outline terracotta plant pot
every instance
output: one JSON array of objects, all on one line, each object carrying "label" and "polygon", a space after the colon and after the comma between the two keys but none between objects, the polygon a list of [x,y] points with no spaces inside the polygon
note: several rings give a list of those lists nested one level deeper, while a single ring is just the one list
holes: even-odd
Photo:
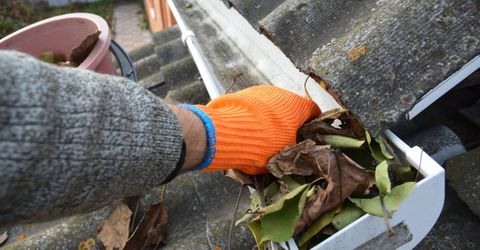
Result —
[{"label": "terracotta plant pot", "polygon": [[58,16],[43,20],[28,26],[17,31],[0,40],[0,49],[14,50],[37,56],[45,52],[63,53],[68,57],[73,49],[79,45],[87,36],[99,30],[101,31],[99,38],[90,54],[78,67],[95,71],[101,73],[116,74],[109,48],[111,43],[111,33],[107,23],[102,17],[93,14],[85,13],[73,13]]}]

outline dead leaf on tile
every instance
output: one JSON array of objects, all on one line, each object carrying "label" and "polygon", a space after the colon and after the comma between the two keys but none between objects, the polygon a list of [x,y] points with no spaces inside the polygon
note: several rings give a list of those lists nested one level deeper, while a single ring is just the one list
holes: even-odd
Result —
[{"label": "dead leaf on tile", "polygon": [[115,248],[123,249],[128,239],[129,231],[129,226],[130,220],[132,213],[128,206],[123,203],[119,203],[113,211],[109,217],[104,223],[99,230],[97,234],[97,238],[101,241],[107,250],[112,250]]},{"label": "dead leaf on tile", "polygon": [[87,240],[83,241],[80,242],[78,246],[77,250],[95,250],[97,249],[96,244],[96,242],[94,238],[88,238]]},{"label": "dead leaf on tile", "polygon": [[124,250],[131,249],[142,249],[147,246],[154,246],[164,244],[166,240],[166,228],[164,227],[168,222],[168,215],[163,203],[157,203],[159,204],[152,205],[147,211],[139,223],[132,235],[128,240],[125,246]]},{"label": "dead leaf on tile", "polygon": [[348,57],[353,61],[356,61],[360,59],[360,57],[365,55],[367,51],[365,47],[362,45],[358,45],[347,52]]},{"label": "dead leaf on tile", "polygon": [[8,238],[8,234],[6,230],[5,232],[0,235],[0,247]]},{"label": "dead leaf on tile", "polygon": [[18,241],[22,241],[26,239],[27,237],[27,235],[26,234],[22,234],[20,235],[15,239]]},{"label": "dead leaf on tile", "polygon": [[229,170],[224,170],[223,173],[226,176],[231,178],[242,185],[253,185],[253,181],[250,176],[249,176],[238,170],[232,169],[227,169]]},{"label": "dead leaf on tile", "polygon": [[76,65],[80,65],[88,56],[93,49],[95,45],[99,38],[101,31],[97,30],[96,32],[87,36],[79,45],[79,46],[73,49],[70,56],[70,61],[76,64]]}]

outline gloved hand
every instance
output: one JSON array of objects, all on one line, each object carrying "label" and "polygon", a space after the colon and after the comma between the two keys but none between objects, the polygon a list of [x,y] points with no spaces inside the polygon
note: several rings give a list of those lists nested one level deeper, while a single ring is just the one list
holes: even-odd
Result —
[{"label": "gloved hand", "polygon": [[255,86],[235,93],[222,96],[213,100],[206,105],[183,105],[184,108],[188,108],[201,118],[207,130],[208,145],[206,156],[202,162],[196,169],[210,170],[237,169],[252,175],[259,174],[267,172],[266,166],[270,158],[286,146],[296,144],[296,132],[306,121],[320,115],[320,110],[314,102],[291,92],[272,86]]}]

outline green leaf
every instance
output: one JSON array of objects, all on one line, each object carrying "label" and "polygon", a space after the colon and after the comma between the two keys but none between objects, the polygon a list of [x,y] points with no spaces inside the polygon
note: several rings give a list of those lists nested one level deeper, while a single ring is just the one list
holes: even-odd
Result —
[{"label": "green leaf", "polygon": [[381,136],[378,137],[374,140],[372,140],[371,136],[368,131],[365,131],[366,140],[369,148],[372,154],[372,155],[378,163],[379,163],[385,160],[391,160],[395,158],[388,152]]},{"label": "green leaf", "polygon": [[296,196],[300,194],[310,185],[307,184],[305,184],[301,186],[290,192],[285,195],[275,203],[269,206],[262,208],[259,212],[265,215],[268,214],[281,210],[283,206],[285,201],[295,198]]},{"label": "green leaf", "polygon": [[279,187],[279,184],[275,181],[271,183],[264,189],[265,200],[267,204],[269,204],[277,200],[281,195]]},{"label": "green leaf", "polygon": [[332,225],[338,230],[340,230],[347,226],[365,214],[361,209],[349,203],[351,205],[348,205],[344,206],[342,210],[332,218]]},{"label": "green leaf", "polygon": [[254,191],[250,196],[251,202],[251,208],[252,212],[255,211],[259,210],[261,207],[261,201],[262,199],[258,191]]},{"label": "green leaf", "polygon": [[37,58],[42,61],[44,62],[51,63],[53,64],[54,62],[54,53],[52,52],[45,52],[41,54],[37,57]]},{"label": "green leaf", "polygon": [[375,176],[376,184],[380,192],[384,194],[387,194],[391,192],[391,182],[389,178],[388,167],[388,165],[387,161],[383,161],[376,167],[375,172]]},{"label": "green leaf", "polygon": [[316,186],[314,186],[310,187],[307,191],[307,198],[310,198],[316,190]]},{"label": "green leaf", "polygon": [[258,217],[256,218],[247,224],[247,226],[252,233],[254,237],[258,247],[260,250],[264,249],[263,244],[264,246],[264,242],[261,242],[262,237],[261,228],[261,224],[259,219]]},{"label": "green leaf", "polygon": [[379,144],[381,151],[381,152],[383,155],[385,157],[390,160],[394,159],[394,156],[389,153],[383,141],[383,138],[380,136],[379,136],[375,138],[375,141]]},{"label": "green leaf", "polygon": [[360,140],[344,136],[336,135],[323,135],[323,140],[324,138],[325,143],[330,145],[334,148],[360,148],[365,142],[365,140]]},{"label": "green leaf", "polygon": [[316,235],[325,227],[332,222],[332,220],[335,214],[338,213],[341,208],[342,207],[338,207],[338,208],[333,209],[326,212],[322,215],[314,222],[312,224],[301,236],[298,241],[298,245],[302,246],[307,243],[312,237]]},{"label": "green leaf", "polygon": [[260,210],[263,214],[260,219],[261,225],[261,233],[262,237],[260,243],[270,240],[276,242],[286,241],[293,236],[294,230],[303,210],[305,204],[308,184],[306,184],[299,187],[282,197],[280,200],[273,204]]},{"label": "green leaf", "polygon": [[66,56],[62,53],[55,53],[54,56],[54,62],[52,62],[56,64],[62,62],[66,62]]},{"label": "green leaf", "polygon": [[245,222],[250,219],[253,215],[252,213],[248,213],[246,214],[241,218],[235,222],[235,226],[237,226],[242,223]]},{"label": "green leaf", "polygon": [[[403,200],[406,199],[411,192],[415,188],[416,184],[415,182],[407,182],[403,184],[398,186],[397,186],[392,189],[390,193],[386,194],[384,198],[385,206],[389,211],[394,212],[396,211]],[[350,201],[351,201],[358,207],[367,213],[378,216],[383,217],[383,211],[379,197],[369,199],[357,198],[350,198],[349,196]]]},{"label": "green leaf", "polygon": [[285,185],[287,185],[289,193],[290,192],[303,185],[304,183],[305,185],[304,180],[302,184],[291,176],[286,175],[281,178],[281,179]]}]

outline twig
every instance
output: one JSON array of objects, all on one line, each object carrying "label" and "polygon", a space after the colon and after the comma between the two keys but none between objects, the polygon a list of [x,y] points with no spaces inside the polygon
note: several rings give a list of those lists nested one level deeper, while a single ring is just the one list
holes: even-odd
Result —
[{"label": "twig", "polygon": [[224,93],[227,94],[235,84],[236,83],[236,79],[243,74],[242,72],[238,72],[234,74],[231,81],[229,85],[225,91]]},{"label": "twig", "polygon": [[230,226],[228,238],[228,250],[231,250],[232,235],[234,224],[235,224],[236,216],[239,204],[244,188],[244,185],[241,185],[238,196],[236,201],[234,210],[231,223]]},{"label": "twig", "polygon": [[134,227],[135,221],[136,216],[138,211],[140,201],[139,203],[139,200],[141,199],[137,199],[136,204],[135,210],[133,216],[132,220],[130,225],[129,232],[133,234]]},{"label": "twig", "polygon": [[[162,184],[162,187],[160,199],[159,203],[163,203],[164,201],[166,186],[168,184],[164,184],[163,186]],[[127,242],[128,241],[133,237],[133,236],[138,229],[139,227],[140,222],[135,228],[128,238]],[[134,218],[138,208],[139,202],[137,202],[137,207],[135,211]],[[133,220],[132,223],[133,225]],[[164,206],[163,204],[162,206]]]},{"label": "twig", "polygon": [[163,203],[164,201],[164,200],[166,189],[167,184],[163,184],[165,185],[162,185],[162,187],[160,199],[160,203]]},{"label": "twig", "polygon": [[310,77],[310,75],[307,75],[307,77],[304,82],[304,90],[308,99],[312,99],[307,89],[307,82]]},{"label": "twig", "polygon": [[384,194],[380,193],[379,195],[382,208],[383,212],[384,223],[389,237],[393,236],[395,233],[391,227],[390,226],[388,217],[387,213],[389,212],[385,206],[384,199]]},{"label": "twig", "polygon": [[419,179],[421,169],[422,161],[422,157],[424,152],[422,148],[422,150],[420,156],[420,160],[419,167],[416,174],[415,178],[415,182],[418,182],[418,177]]}]

